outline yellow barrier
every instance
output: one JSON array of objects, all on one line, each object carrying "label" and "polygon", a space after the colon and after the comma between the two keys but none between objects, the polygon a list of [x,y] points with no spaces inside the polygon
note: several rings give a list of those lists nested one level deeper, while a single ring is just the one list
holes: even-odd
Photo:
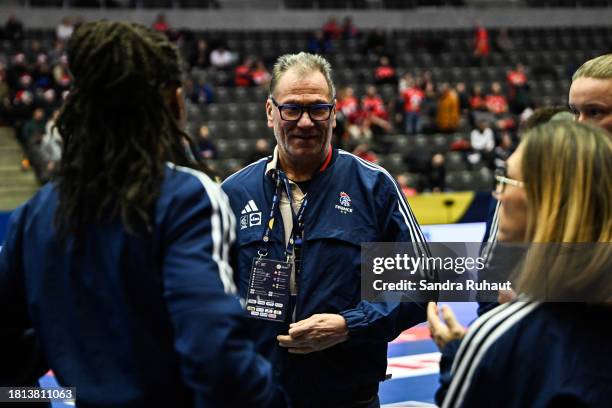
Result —
[{"label": "yellow barrier", "polygon": [[408,198],[409,203],[417,219],[421,225],[436,224],[448,224],[458,222],[462,217],[474,199],[475,192],[454,192],[452,193],[428,193],[422,194]]}]

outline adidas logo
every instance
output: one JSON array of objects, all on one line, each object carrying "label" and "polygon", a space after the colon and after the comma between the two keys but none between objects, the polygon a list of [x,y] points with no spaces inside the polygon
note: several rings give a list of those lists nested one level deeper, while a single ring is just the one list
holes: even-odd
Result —
[{"label": "adidas logo", "polygon": [[263,224],[262,223],[262,214],[253,200],[249,200],[241,212],[240,223],[240,230]]},{"label": "adidas logo", "polygon": [[253,200],[250,200],[241,212],[241,214],[246,214],[252,212],[258,211],[258,208]]}]

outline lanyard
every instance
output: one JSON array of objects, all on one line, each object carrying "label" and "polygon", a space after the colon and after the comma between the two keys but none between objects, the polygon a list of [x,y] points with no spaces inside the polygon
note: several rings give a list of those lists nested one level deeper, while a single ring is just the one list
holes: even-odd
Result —
[{"label": "lanyard", "polygon": [[288,262],[293,258],[299,258],[301,248],[303,241],[304,219],[304,213],[308,203],[307,195],[305,198],[296,215],[293,206],[293,198],[288,178],[282,171],[277,169],[272,175],[276,182],[275,192],[273,197],[267,224],[262,237],[262,244],[258,252],[260,258],[267,256],[268,252],[267,247],[270,240],[271,232],[274,226],[276,214],[283,188],[288,198],[293,221],[293,225],[286,249],[285,253]]}]

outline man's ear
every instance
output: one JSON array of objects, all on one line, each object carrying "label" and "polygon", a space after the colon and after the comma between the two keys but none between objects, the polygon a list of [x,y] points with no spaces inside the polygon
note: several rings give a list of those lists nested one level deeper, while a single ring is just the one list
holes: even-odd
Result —
[{"label": "man's ear", "polygon": [[334,106],[332,110],[333,119],[332,120],[332,128],[334,128],[335,130],[336,124],[336,111],[337,101],[334,97],[334,102],[333,100]]},{"label": "man's ear", "polygon": [[274,106],[272,103],[270,98],[268,98],[266,102],[265,110],[266,109],[267,124],[269,128],[273,128],[274,127],[273,118],[273,112]]}]

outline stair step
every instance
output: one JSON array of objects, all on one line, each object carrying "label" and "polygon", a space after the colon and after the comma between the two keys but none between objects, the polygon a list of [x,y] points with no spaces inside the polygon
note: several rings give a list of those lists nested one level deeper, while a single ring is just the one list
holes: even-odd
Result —
[{"label": "stair step", "polygon": [[18,168],[9,168],[3,169],[3,166],[0,166],[0,188],[5,187],[20,187],[38,188],[39,186],[36,177],[34,173],[30,171],[25,172]]},{"label": "stair step", "polygon": [[16,187],[4,188],[0,187],[0,211],[12,210],[24,203],[28,200],[38,191],[39,187]]}]

